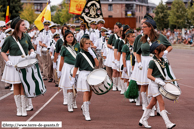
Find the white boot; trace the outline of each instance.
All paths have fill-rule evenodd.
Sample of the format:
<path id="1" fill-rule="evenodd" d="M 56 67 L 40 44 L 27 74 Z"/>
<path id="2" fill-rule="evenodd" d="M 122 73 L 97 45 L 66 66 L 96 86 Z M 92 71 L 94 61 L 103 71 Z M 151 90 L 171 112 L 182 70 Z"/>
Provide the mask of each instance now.
<path id="1" fill-rule="evenodd" d="M 76 98 L 77 95 L 76 95 L 74 96 L 73 97 L 73 108 L 76 109 L 77 109 Z"/>
<path id="2" fill-rule="evenodd" d="M 116 88 L 116 78 L 114 77 L 112 77 L 113 82 L 113 86 L 112 90 L 114 91 L 118 90 Z"/>
<path id="3" fill-rule="evenodd" d="M 14 89 L 14 85 L 12 84 L 10 91 L 13 91 Z"/>
<path id="4" fill-rule="evenodd" d="M 21 104 L 21 96 L 19 95 L 14 95 L 14 99 L 16 104 L 17 110 L 17 114 L 15 115 L 20 116 L 22 115 L 21 111 L 22 113 Z"/>
<path id="5" fill-rule="evenodd" d="M 25 95 L 21 95 L 21 99 L 22 111 L 22 116 L 27 116 L 26 106 L 26 102 Z"/>
<path id="6" fill-rule="evenodd" d="M 160 116 L 160 109 L 158 101 L 157 102 L 156 106 L 157 104 L 156 112 L 157 110 L 157 116 Z"/>
<path id="7" fill-rule="evenodd" d="M 68 92 L 67 95 L 67 100 L 68 112 L 73 112 L 73 92 Z"/>
<path id="8" fill-rule="evenodd" d="M 118 91 L 121 91 L 122 90 L 121 79 L 120 77 L 117 77 L 117 85 Z"/>
<path id="9" fill-rule="evenodd" d="M 155 115 L 155 107 L 154 105 L 150 114 L 150 116 L 154 117 Z M 153 97 L 147 97 L 148 103 L 150 103 L 150 102 L 152 98 Z"/>
<path id="10" fill-rule="evenodd" d="M 173 123 L 169 120 L 169 119 L 167 115 L 167 111 L 166 110 L 162 110 L 160 113 L 160 114 L 162 117 L 166 125 L 166 127 L 167 129 L 171 129 L 175 127 L 177 125 Z"/>
<path id="11" fill-rule="evenodd" d="M 84 104 L 82 104 L 81 109 L 83 113 L 83 117 L 85 115 Z"/>
<path id="12" fill-rule="evenodd" d="M 86 121 L 90 121 L 91 120 L 89 110 L 89 101 L 87 101 L 83 103 L 84 107 L 84 112 L 85 110 L 84 114 L 85 118 Z"/>
<path id="13" fill-rule="evenodd" d="M 33 111 L 33 107 L 31 98 L 27 98 L 27 102 L 26 100 L 27 104 L 26 110 L 29 111 Z"/>
<path id="14" fill-rule="evenodd" d="M 136 106 L 140 106 L 140 91 L 138 91 L 139 96 L 138 97 L 136 100 Z"/>
<path id="15" fill-rule="evenodd" d="M 148 104 L 147 99 L 146 92 L 141 92 L 142 100 L 142 110 L 146 110 L 144 109 L 146 108 Z"/>
<path id="16" fill-rule="evenodd" d="M 140 126 L 144 125 L 145 128 L 151 128 L 151 126 L 149 126 L 147 121 L 150 115 L 151 111 L 151 109 L 147 109 L 147 107 L 144 111 L 143 115 L 140 120 L 139 122 L 139 126 Z"/>
<path id="17" fill-rule="evenodd" d="M 123 95 L 125 92 L 125 87 L 124 80 L 120 80 L 121 90 L 120 94 Z"/>
<path id="18" fill-rule="evenodd" d="M 63 90 L 63 105 L 67 105 L 67 91 L 64 87 Z"/>

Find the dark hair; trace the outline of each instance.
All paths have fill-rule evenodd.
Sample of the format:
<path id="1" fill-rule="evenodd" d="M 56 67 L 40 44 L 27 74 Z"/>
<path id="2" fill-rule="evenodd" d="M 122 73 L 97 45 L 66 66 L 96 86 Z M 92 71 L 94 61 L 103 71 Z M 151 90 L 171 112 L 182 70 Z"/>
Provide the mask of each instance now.
<path id="1" fill-rule="evenodd" d="M 86 25 L 85 24 L 81 24 L 83 25 L 83 30 L 85 35 L 86 28 Z"/>
<path id="2" fill-rule="evenodd" d="M 70 28 L 66 25 L 63 25 L 61 29 L 61 32 L 63 36 L 65 35 L 63 31 L 63 30 L 65 26 L 68 30 Z"/>
<path id="3" fill-rule="evenodd" d="M 166 50 L 166 46 L 165 46 L 162 44 L 160 44 L 153 52 L 153 54 L 157 54 L 155 52 L 155 50 L 158 51 L 158 56 L 162 51 Z"/>
<path id="4" fill-rule="evenodd" d="M 125 36 L 125 34 L 127 30 L 130 30 L 130 26 L 129 28 L 126 28 L 121 31 L 122 36 L 121 34 L 122 39 L 125 39 L 126 34 Z"/>
<path id="5" fill-rule="evenodd" d="M 125 43 L 126 45 L 128 41 L 127 37 L 133 35 L 135 33 L 128 33 L 125 37 Z"/>
<path id="6" fill-rule="evenodd" d="M 151 27 L 151 30 L 150 37 L 149 37 L 151 42 L 154 42 L 157 38 L 158 40 L 159 35 L 154 29 L 152 25 L 148 22 L 144 22 L 144 24 L 145 24 L 149 27 Z M 148 35 L 143 35 L 140 41 L 144 42 L 143 43 L 147 42 Z"/>
<path id="7" fill-rule="evenodd" d="M 64 45 L 67 46 L 67 42 L 66 39 L 67 35 L 72 34 L 74 38 L 72 45 L 76 44 L 77 41 L 76 40 L 73 33 L 70 31 L 64 34 L 66 35 L 63 36 L 64 40 Z"/>
<path id="8" fill-rule="evenodd" d="M 19 20 L 21 21 L 17 21 L 19 22 L 17 23 L 13 32 L 11 35 L 15 37 L 16 40 L 18 40 L 18 34 L 20 30 L 20 24 L 25 20 Z"/>

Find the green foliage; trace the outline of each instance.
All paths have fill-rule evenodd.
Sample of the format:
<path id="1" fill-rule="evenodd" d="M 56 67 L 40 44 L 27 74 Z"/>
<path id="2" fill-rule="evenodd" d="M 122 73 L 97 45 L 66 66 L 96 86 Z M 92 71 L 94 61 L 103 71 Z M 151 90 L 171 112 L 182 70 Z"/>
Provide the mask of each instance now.
<path id="1" fill-rule="evenodd" d="M 10 12 L 9 10 L 10 14 L 10 19 L 12 19 L 18 16 L 19 16 L 20 12 L 21 10 L 22 12 L 22 7 L 23 3 L 22 5 L 21 0 L 13 0 L 15 1 L 11 0 L 10 3 Z M 6 16 L 6 11 L 8 3 L 8 1 L 6 0 L 0 0 L 0 6 L 2 6 L 2 8 L 0 8 L 0 12 L 4 12 L 3 13 L 1 16 L 5 18 Z"/>
<path id="2" fill-rule="evenodd" d="M 163 30 L 164 28 L 168 28 L 169 26 L 169 22 L 168 18 L 169 18 L 168 8 L 166 4 L 165 3 L 164 5 L 162 0 L 161 1 L 157 7 L 156 8 L 154 12 L 155 14 L 154 20 L 156 21 L 158 31 L 159 30 Z"/>
<path id="3" fill-rule="evenodd" d="M 2 12 L 0 12 L 0 21 L 4 21 L 5 19 L 5 17 L 3 17 L 4 13 Z M 2 7 L 3 6 L 0 6 L 0 10 Z"/>
<path id="4" fill-rule="evenodd" d="M 58 6 L 54 5 L 52 6 L 51 7 L 51 12 L 52 12 L 56 11 Z"/>
<path id="5" fill-rule="evenodd" d="M 190 26 L 193 25 L 194 25 L 194 14 L 193 16 L 194 12 L 194 4 L 191 8 L 190 3 L 187 9 L 187 14 L 189 23 L 190 21 Z"/>
<path id="6" fill-rule="evenodd" d="M 26 20 L 31 24 L 33 24 L 33 23 L 37 17 L 38 16 L 35 12 L 35 10 L 33 4 L 27 3 L 29 4 L 25 4 L 23 10 L 20 15 L 21 19 L 25 19 Z"/>
<path id="7" fill-rule="evenodd" d="M 62 5 L 61 3 L 61 7 L 62 8 L 58 7 L 54 16 L 52 16 L 52 21 L 58 24 L 62 24 L 61 25 L 68 22 L 73 16 L 74 18 L 74 15 L 69 13 L 69 3 L 68 5 L 65 1 L 67 0 L 63 0 Z"/>
<path id="8" fill-rule="evenodd" d="M 187 19 L 187 15 L 186 17 L 187 13 L 187 10 L 183 1 L 181 0 L 174 0 L 171 7 L 169 19 L 169 22 L 171 26 L 174 25 L 175 25 L 177 29 L 178 27 L 183 28 L 185 26 Z"/>

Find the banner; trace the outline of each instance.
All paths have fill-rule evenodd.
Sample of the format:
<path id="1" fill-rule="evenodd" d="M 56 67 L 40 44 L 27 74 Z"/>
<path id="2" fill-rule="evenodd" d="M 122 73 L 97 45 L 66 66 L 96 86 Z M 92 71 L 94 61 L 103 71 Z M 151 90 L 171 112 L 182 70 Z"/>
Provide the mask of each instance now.
<path id="1" fill-rule="evenodd" d="M 84 7 L 86 3 L 86 0 L 70 0 L 69 13 L 79 15 L 81 14 Z"/>
<path id="2" fill-rule="evenodd" d="M 52 21 L 51 20 L 51 13 L 50 6 L 49 3 L 37 18 L 34 22 L 35 26 L 37 27 L 39 31 L 43 29 L 44 29 L 43 21 L 46 20 Z"/>
<path id="3" fill-rule="evenodd" d="M 86 27 L 89 28 L 89 24 L 91 20 L 93 20 L 97 21 L 101 19 L 103 19 L 103 15 L 102 13 L 100 0 L 88 0 L 86 4 L 85 5 L 85 6 L 82 12 L 80 17 L 78 18 L 84 22 L 85 25 L 86 23 Z"/>
<path id="4" fill-rule="evenodd" d="M 8 0 L 8 3 L 6 13 L 5 23 L 6 23 L 10 20 L 9 13 L 10 1 L 11 0 Z"/>

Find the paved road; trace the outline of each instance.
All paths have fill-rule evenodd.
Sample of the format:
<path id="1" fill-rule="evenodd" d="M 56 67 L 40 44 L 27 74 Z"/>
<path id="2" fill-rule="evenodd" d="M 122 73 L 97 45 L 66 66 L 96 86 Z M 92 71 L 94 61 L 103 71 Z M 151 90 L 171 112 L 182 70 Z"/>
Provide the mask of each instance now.
<path id="1" fill-rule="evenodd" d="M 66 106 L 62 105 L 62 92 L 59 92 L 36 116 L 32 117 L 51 97 L 57 93 L 58 89 L 51 83 L 45 82 L 48 90 L 44 96 L 40 96 L 36 98 L 32 99 L 34 107 L 34 111 L 28 112 L 28 117 L 16 117 L 16 108 L 13 97 L 13 94 L 1 100 L 0 101 L 0 121 L 57 121 L 62 121 L 62 129 L 97 129 L 101 128 L 104 129 L 139 129 L 143 128 L 138 126 L 138 122 L 143 112 L 140 105 L 138 108 L 134 103 L 129 103 L 127 99 L 124 99 L 124 96 L 119 94 L 119 92 L 115 92 L 111 91 L 106 94 L 101 96 L 93 95 L 91 102 L 90 108 L 90 112 L 92 120 L 89 122 L 84 120 L 80 107 L 82 104 L 82 93 L 78 93 L 77 100 L 78 109 L 75 109 L 73 113 L 68 113 Z M 194 58 L 194 51 L 190 50 L 174 49 L 168 56 L 169 59 L 174 72 L 177 78 L 183 78 L 179 82 L 182 92 L 182 94 L 179 99 L 177 103 L 165 99 L 165 104 L 166 108 L 170 114 L 169 117 L 171 121 L 177 124 L 176 129 L 194 129 L 194 105 L 193 101 L 194 95 Z M 148 121 L 152 128 L 157 129 L 165 129 L 165 125 L 162 118 L 158 116 L 154 117 L 151 117 Z M 1 84 L 1 91 L 2 89 L 2 82 Z M 7 89 L 6 92 L 10 92 Z"/>

